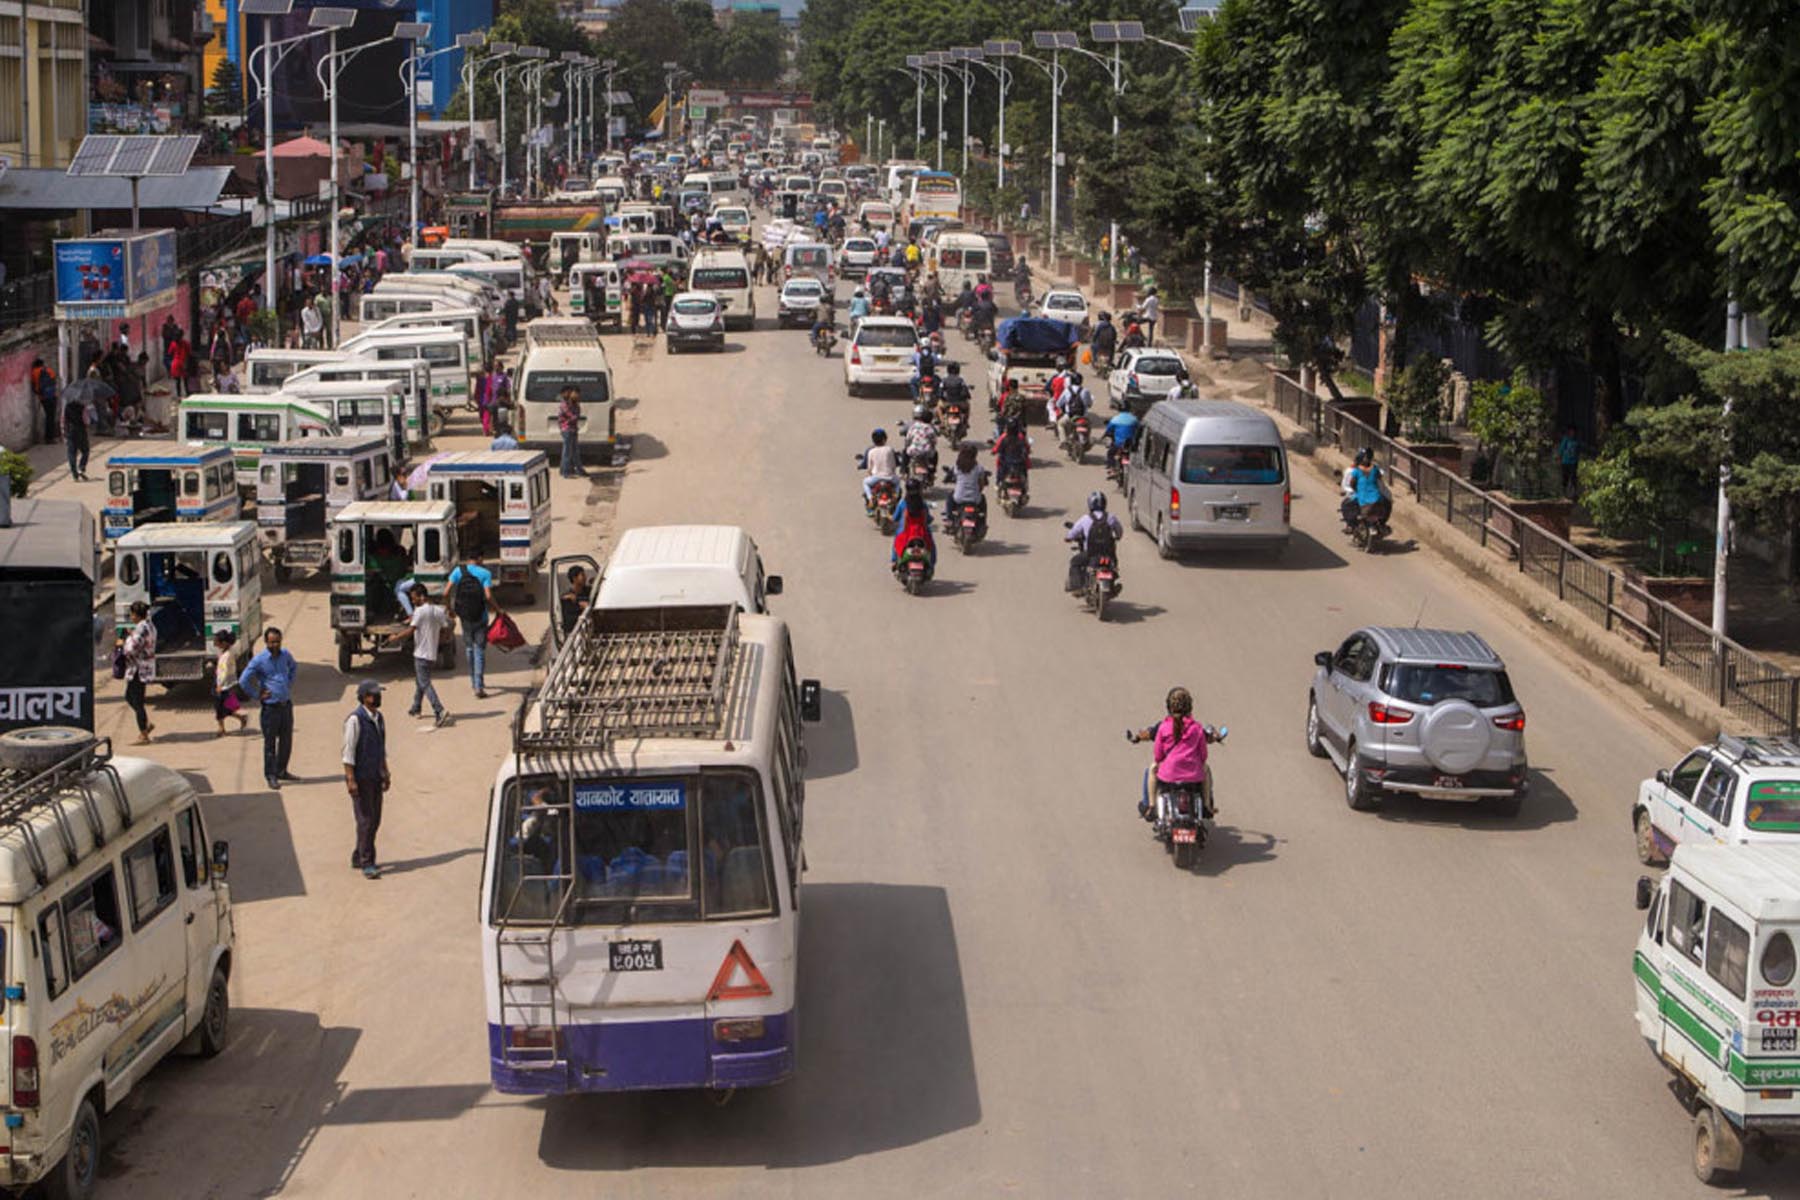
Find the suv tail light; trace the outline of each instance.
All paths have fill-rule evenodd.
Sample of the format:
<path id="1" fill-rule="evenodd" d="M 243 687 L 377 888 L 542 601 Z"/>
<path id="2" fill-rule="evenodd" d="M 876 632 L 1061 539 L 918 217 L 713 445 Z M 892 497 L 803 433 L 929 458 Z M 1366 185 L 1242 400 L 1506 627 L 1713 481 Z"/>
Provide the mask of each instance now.
<path id="1" fill-rule="evenodd" d="M 1369 717 L 1372 722 L 1382 725 L 1396 725 L 1409 723 L 1415 714 L 1408 710 L 1384 705 L 1378 702 L 1370 702 L 1368 706 Z"/>
<path id="2" fill-rule="evenodd" d="M 860 365 L 861 363 L 859 348 L 853 344 L 851 348 L 850 363 L 853 365 Z"/>
<path id="3" fill-rule="evenodd" d="M 27 1036 L 13 1036 L 12 1041 L 12 1103 L 15 1108 L 36 1108 L 40 1102 L 38 1056 L 35 1041 Z"/>
<path id="4" fill-rule="evenodd" d="M 1180 519 L 1181 499 L 1179 489 L 1172 487 L 1170 494 L 1170 516 L 1172 521 Z"/>
<path id="5" fill-rule="evenodd" d="M 1493 718 L 1493 725 L 1499 729 L 1517 732 L 1523 732 L 1526 726 L 1526 716 L 1522 710 L 1513 714 Z"/>

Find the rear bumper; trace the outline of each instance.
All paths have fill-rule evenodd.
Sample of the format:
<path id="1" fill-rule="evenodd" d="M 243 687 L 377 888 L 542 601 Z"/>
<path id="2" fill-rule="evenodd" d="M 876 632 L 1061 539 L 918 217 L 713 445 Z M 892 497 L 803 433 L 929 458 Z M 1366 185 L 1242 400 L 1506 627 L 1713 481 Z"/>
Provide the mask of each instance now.
<path id="1" fill-rule="evenodd" d="M 1171 543 L 1179 550 L 1199 549 L 1266 548 L 1285 546 L 1291 539 L 1290 527 L 1271 528 L 1251 526 L 1234 532 L 1227 532 L 1210 529 L 1202 531 L 1173 531 L 1170 536 Z"/>
<path id="2" fill-rule="evenodd" d="M 698 331 L 685 331 L 678 329 L 670 329 L 667 334 L 668 343 L 683 345 L 707 345 L 722 346 L 724 342 L 723 332 L 714 330 Z"/>
<path id="3" fill-rule="evenodd" d="M 765 1015 L 765 1035 L 758 1039 L 722 1044 L 711 1036 L 712 1018 L 701 1017 L 637 1022 L 620 1021 L 563 1026 L 564 1062 L 554 1067 L 530 1068 L 507 1064 L 501 1054 L 502 1027 L 491 1022 L 488 1027 L 491 1075 L 496 1091 L 509 1094 L 546 1095 L 592 1092 L 760 1087 L 782 1083 L 795 1073 L 794 1012 Z"/>
<path id="4" fill-rule="evenodd" d="M 1376 764 L 1367 764 L 1372 771 L 1381 771 L 1380 777 L 1370 779 L 1385 791 L 1414 794 L 1444 799 L 1473 799 L 1524 796 L 1529 789 L 1529 777 L 1523 765 L 1516 771 L 1478 770 L 1448 777 L 1429 767 L 1382 767 Z M 1444 786 L 1444 779 L 1456 780 L 1453 786 Z"/>

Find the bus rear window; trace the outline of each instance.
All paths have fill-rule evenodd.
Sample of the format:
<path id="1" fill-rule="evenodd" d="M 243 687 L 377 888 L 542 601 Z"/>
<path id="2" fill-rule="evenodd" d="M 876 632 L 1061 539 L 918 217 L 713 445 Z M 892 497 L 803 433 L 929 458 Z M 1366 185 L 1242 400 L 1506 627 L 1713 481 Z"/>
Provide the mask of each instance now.
<path id="1" fill-rule="evenodd" d="M 582 404 L 605 403 L 609 397 L 606 375 L 597 372 L 563 371 L 533 371 L 528 374 L 524 386 L 523 399 L 527 402 L 552 404 L 557 402 L 564 387 L 572 383 L 578 390 Z"/>
<path id="2" fill-rule="evenodd" d="M 693 270 L 690 281 L 690 286 L 696 288 L 746 289 L 750 286 L 747 273 L 743 268 L 701 268 Z"/>
<path id="3" fill-rule="evenodd" d="M 1189 445 L 1183 449 L 1180 477 L 1183 483 L 1198 485 L 1273 485 L 1283 482 L 1283 467 L 1280 449 L 1275 446 L 1221 446 Z"/>
<path id="4" fill-rule="evenodd" d="M 1749 829 L 1767 832 L 1800 833 L 1800 780 L 1766 780 L 1751 783 L 1748 788 L 1745 821 Z"/>

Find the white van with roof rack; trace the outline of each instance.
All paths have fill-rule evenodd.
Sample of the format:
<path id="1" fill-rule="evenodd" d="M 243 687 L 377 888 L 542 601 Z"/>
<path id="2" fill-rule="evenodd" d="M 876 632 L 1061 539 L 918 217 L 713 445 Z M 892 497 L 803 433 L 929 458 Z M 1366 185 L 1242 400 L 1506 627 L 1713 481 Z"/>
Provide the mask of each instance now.
<path id="1" fill-rule="evenodd" d="M 720 525 L 668 525 L 631 528 L 619 538 L 600 578 L 595 604 L 602 608 L 637 608 L 700 604 L 729 604 L 751 613 L 767 612 L 767 597 L 780 594 L 784 583 L 780 575 L 767 575 L 756 542 L 740 527 Z"/>
<path id="2" fill-rule="evenodd" d="M 40 1182 L 52 1197 L 90 1197 L 97 1186 L 103 1150 L 101 1116 L 118 1108 L 154 1066 L 177 1047 L 213 1057 L 227 1044 L 234 933 L 224 841 L 210 843 L 195 789 L 182 774 L 147 759 L 112 756 L 110 741 L 78 729 L 42 726 L 0 734 L 0 959 L 6 966 L 0 1025 L 11 1066 L 5 1093 L 6 1152 L 0 1155 L 0 1187 L 19 1190 Z"/>
<path id="3" fill-rule="evenodd" d="M 522 355 L 514 395 L 514 433 L 523 448 L 544 450 L 560 462 L 562 443 L 558 419 L 561 390 L 574 385 L 580 397 L 581 413 L 577 442 L 581 457 L 610 463 L 615 442 L 614 390 L 610 365 L 596 329 L 584 318 L 539 318 L 526 324 L 524 335 L 526 349 Z"/>
<path id="4" fill-rule="evenodd" d="M 1688 753 L 1673 768 L 1661 769 L 1641 783 L 1632 816 L 1639 860 L 1650 866 L 1665 862 L 1677 845 L 1693 842 L 1730 844 L 1767 843 L 1800 847 L 1800 743 L 1789 739 L 1725 735 Z"/>

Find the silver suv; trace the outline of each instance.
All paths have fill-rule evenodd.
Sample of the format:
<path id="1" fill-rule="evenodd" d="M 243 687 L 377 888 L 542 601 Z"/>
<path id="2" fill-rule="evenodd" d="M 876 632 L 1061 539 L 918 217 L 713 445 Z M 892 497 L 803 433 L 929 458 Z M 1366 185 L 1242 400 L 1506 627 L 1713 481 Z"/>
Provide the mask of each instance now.
<path id="1" fill-rule="evenodd" d="M 1475 633 L 1411 628 L 1371 627 L 1356 631 L 1335 651 L 1319 651 L 1308 703 L 1305 740 L 1312 755 L 1330 758 L 1344 775 L 1347 803 L 1357 811 L 1375 808 L 1383 792 L 1410 793 L 1434 799 L 1475 800 L 1500 815 L 1516 815 L 1529 785 L 1524 738 L 1525 717 L 1499 656 Z"/>

